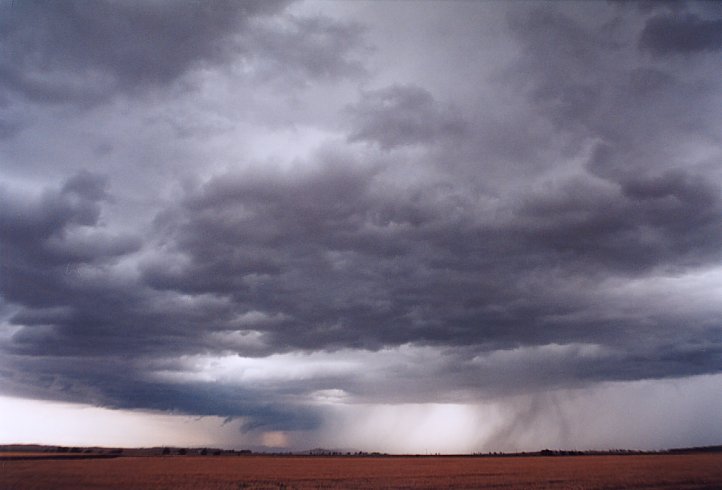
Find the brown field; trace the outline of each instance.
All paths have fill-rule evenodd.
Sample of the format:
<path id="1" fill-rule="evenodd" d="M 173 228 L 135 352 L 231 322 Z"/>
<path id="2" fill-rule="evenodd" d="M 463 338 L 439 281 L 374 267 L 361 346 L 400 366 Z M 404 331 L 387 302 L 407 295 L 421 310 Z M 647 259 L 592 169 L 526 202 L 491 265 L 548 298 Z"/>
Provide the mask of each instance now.
<path id="1" fill-rule="evenodd" d="M 0 454 L 0 460 L 13 459 L 17 458 L 28 459 L 32 458 L 51 459 L 84 458 L 93 457 L 97 457 L 97 454 L 93 453 L 67 453 L 39 452 L 9 451 L 2 451 Z"/>
<path id="2" fill-rule="evenodd" d="M 722 453 L 710 454 L 601 456 L 540 457 L 383 457 L 375 458 L 252 456 L 210 456 L 122 457 L 111 459 L 42 460 L 0 460 L 0 489 L 74 489 L 97 488 L 152 489 L 349 489 L 357 488 L 392 489 L 427 488 L 479 489 L 483 488 L 576 489 L 722 489 Z"/>

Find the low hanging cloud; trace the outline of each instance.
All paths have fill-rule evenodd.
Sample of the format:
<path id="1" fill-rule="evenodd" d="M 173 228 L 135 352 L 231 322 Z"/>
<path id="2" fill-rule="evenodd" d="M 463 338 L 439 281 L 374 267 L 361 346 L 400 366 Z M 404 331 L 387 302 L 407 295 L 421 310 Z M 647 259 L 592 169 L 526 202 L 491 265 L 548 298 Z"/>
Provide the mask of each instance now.
<path id="1" fill-rule="evenodd" d="M 139 2 L 118 3 L 105 1 L 67 5 L 47 5 L 41 2 L 6 3 L 1 40 L 4 63 L 0 64 L 0 83 L 10 92 L 39 103 L 55 103 L 96 104 L 117 93 L 137 95 L 144 91 L 172 85 L 193 70 L 217 69 L 238 64 L 255 77 L 265 80 L 283 77 L 294 83 L 305 83 L 309 79 L 363 74 L 363 67 L 350 53 L 362 45 L 362 29 L 354 23 L 343 23 L 322 17 L 299 17 L 283 14 L 288 1 L 247 1 L 239 3 L 215 0 L 210 2 L 192 2 L 181 5 L 163 1 L 150 5 Z"/>
<path id="2" fill-rule="evenodd" d="M 389 149 L 399 146 L 415 144 L 433 143 L 440 138 L 463 134 L 464 122 L 452 107 L 444 107 L 436 101 L 429 92 L 420 87 L 412 85 L 393 86 L 363 94 L 360 102 L 348 108 L 354 127 L 350 135 L 350 141 L 365 141 L 376 142 L 382 149 Z"/>
<path id="3" fill-rule="evenodd" d="M 319 16 L 309 3 L 190 4 L 172 12 L 164 4 L 29 5 L 10 11 L 17 22 L 2 34 L 9 66 L 0 66 L 0 81 L 8 91 L 6 128 L 27 108 L 21 129 L 2 132 L 2 157 L 11 163 L 0 174 L 0 350 L 0 389 L 4 395 L 85 403 L 119 409 L 168 411 L 238 420 L 244 430 L 293 445 L 334 444 L 328 434 L 344 433 L 370 450 L 371 443 L 350 428 L 349 420 L 377 416 L 393 422 L 404 406 L 426 427 L 443 414 L 489 414 L 496 422 L 450 448 L 524 448 L 549 436 L 561 444 L 596 444 L 572 412 L 609 389 L 643 406 L 632 392 L 645 384 L 689 379 L 697 390 L 717 382 L 722 359 L 721 282 L 722 199 L 718 110 L 720 67 L 709 60 L 718 46 L 706 29 L 720 19 L 706 4 L 634 9 L 617 4 L 511 4 L 440 4 L 404 14 L 409 24 L 393 26 L 363 3 L 351 22 L 347 4 Z M 391 40 L 416 36 L 413 26 L 432 24 L 447 34 L 403 45 Z M 538 427 L 558 417 L 577 427 L 565 435 Z M 464 64 L 453 54 L 474 45 L 486 48 Z M 525 437 L 502 413 L 510 414 L 534 436 Z M 662 441 L 639 434 L 640 446 L 650 447 Z M 54 60 L 46 78 L 38 78 L 45 58 Z M 472 17 L 504 20 L 467 26 Z M 398 56 L 395 66 L 379 66 L 383 57 Z M 697 430 L 689 443 L 704 439 Z"/>
<path id="4" fill-rule="evenodd" d="M 711 20 L 700 18 L 692 13 L 682 16 L 656 16 L 648 21 L 641 35 L 639 43 L 641 48 L 645 49 L 656 55 L 690 54 L 697 52 L 711 52 L 722 49 L 722 18 Z"/>

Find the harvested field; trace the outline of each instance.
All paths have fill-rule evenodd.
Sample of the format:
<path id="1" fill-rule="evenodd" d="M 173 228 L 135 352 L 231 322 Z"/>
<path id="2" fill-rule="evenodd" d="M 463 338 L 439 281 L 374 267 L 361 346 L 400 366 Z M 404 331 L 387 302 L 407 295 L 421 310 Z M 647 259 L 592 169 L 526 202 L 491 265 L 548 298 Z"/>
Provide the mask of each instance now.
<path id="1" fill-rule="evenodd" d="M 375 489 L 446 488 L 600 489 L 722 489 L 722 454 L 712 454 L 607 456 L 535 457 L 494 458 L 490 457 L 382 457 L 378 458 L 277 456 L 205 457 L 168 456 L 164 457 L 121 457 L 113 459 L 77 460 L 7 460 L 0 462 L 0 489 L 70 489 L 93 488 L 176 489 L 326 489 L 371 488 Z"/>
<path id="2" fill-rule="evenodd" d="M 69 460 L 92 459 L 108 459 L 118 457 L 117 455 L 99 454 L 62 454 L 42 452 L 38 453 L 6 452 L 0 452 L 0 461 L 7 461 L 30 460 L 36 461 L 41 460 Z"/>

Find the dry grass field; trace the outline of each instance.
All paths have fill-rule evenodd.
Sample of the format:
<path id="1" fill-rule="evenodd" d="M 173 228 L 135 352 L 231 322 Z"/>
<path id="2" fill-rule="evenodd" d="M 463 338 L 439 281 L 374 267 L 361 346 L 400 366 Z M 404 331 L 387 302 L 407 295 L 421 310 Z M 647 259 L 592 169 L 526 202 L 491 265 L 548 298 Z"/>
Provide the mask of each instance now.
<path id="1" fill-rule="evenodd" d="M 533 489 L 722 489 L 722 453 L 710 454 L 491 458 L 487 457 L 386 457 L 374 458 L 251 456 L 210 456 L 122 457 L 111 459 L 44 460 L 0 460 L 0 489 L 77 489 L 100 488 L 151 489 L 350 489 L 358 488 L 391 489 L 427 488 L 440 489 L 524 488 Z"/>

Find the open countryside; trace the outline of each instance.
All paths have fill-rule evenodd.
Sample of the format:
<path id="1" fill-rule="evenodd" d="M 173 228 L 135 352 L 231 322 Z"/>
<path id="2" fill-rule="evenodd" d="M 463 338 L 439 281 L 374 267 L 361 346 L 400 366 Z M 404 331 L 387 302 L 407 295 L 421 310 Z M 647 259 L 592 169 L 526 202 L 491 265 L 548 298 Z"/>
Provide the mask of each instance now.
<path id="1" fill-rule="evenodd" d="M 520 488 L 537 489 L 651 489 L 710 490 L 722 488 L 722 452 L 702 453 L 643 455 L 481 457 L 477 456 L 379 456 L 368 457 L 248 455 L 234 456 L 118 456 L 94 454 L 56 455 L 67 459 L 34 459 L 26 452 L 27 459 L 18 459 L 23 454 L 15 452 L 0 456 L 0 489 L 75 489 L 98 488 L 171 489 L 317 489 L 365 488 L 370 489 L 483 489 L 487 488 L 504 489 Z M 39 458 L 54 457 L 46 453 L 32 453 Z"/>

